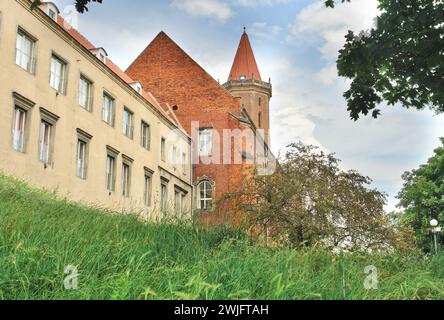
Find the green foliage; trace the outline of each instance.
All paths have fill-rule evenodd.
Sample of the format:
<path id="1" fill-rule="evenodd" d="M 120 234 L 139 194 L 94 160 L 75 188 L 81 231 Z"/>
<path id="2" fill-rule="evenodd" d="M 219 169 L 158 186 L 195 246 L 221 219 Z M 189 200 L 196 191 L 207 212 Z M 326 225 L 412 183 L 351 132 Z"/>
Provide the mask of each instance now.
<path id="1" fill-rule="evenodd" d="M 404 173 L 403 177 L 404 183 L 402 191 L 399 193 L 400 205 L 405 209 L 405 213 L 401 220 L 403 224 L 413 227 L 415 231 L 418 246 L 427 251 L 431 250 L 432 243 L 429 223 L 432 218 L 437 219 L 442 223 L 444 220 L 444 147 L 442 146 L 434 150 L 434 156 L 428 160 L 427 164 L 422 165 L 418 169 Z M 441 237 L 441 245 L 444 244 L 443 237 Z M 444 138 L 440 138 L 443 145 L 444 145 Z"/>
<path id="2" fill-rule="evenodd" d="M 398 254 L 369 256 L 359 253 L 336 255 L 315 247 L 298 250 L 281 250 L 250 245 L 249 241 L 239 232 L 227 231 L 223 228 L 205 231 L 183 223 L 169 224 L 142 223 L 133 215 L 124 216 L 76 205 L 64 200 L 59 200 L 52 194 L 31 189 L 24 184 L 13 179 L 0 176 L 0 299 L 344 299 L 444 299 L 443 257 L 433 259 L 416 253 L 404 257 Z M 64 270 L 69 264 L 79 268 L 78 290 L 65 290 L 63 284 L 65 275 Z M 369 265 L 377 266 L 379 274 L 379 290 L 366 290 L 363 285 L 366 275 L 363 270 Z"/>
<path id="3" fill-rule="evenodd" d="M 371 180 L 355 171 L 340 170 L 339 161 L 333 154 L 325 154 L 316 147 L 299 143 L 288 145 L 287 153 L 279 158 L 279 165 L 272 176 L 257 176 L 253 179 L 245 179 L 245 184 L 240 192 L 233 194 L 231 198 L 246 218 L 246 227 L 269 237 L 273 242 L 286 243 L 296 246 L 309 246 L 320 243 L 333 249 L 358 250 L 385 250 L 389 248 L 408 249 L 414 246 L 409 236 L 410 231 L 396 225 L 384 211 L 386 196 L 378 190 L 370 188 Z"/>
<path id="4" fill-rule="evenodd" d="M 348 109 L 352 119 L 356 120 L 362 115 L 372 114 L 375 118 L 380 115 L 379 104 L 384 101 L 391 105 L 399 103 L 405 107 L 419 109 L 430 108 L 439 113 L 444 111 L 444 68 L 442 47 L 444 47 L 444 2 L 428 0 L 405 1 L 379 0 L 379 9 L 381 13 L 377 19 L 376 24 L 372 29 L 356 35 L 350 30 L 346 36 L 346 44 L 340 52 L 337 63 L 339 75 L 352 80 L 350 88 L 344 95 L 348 104 Z M 330 0 L 325 5 L 333 7 L 336 1 Z"/>

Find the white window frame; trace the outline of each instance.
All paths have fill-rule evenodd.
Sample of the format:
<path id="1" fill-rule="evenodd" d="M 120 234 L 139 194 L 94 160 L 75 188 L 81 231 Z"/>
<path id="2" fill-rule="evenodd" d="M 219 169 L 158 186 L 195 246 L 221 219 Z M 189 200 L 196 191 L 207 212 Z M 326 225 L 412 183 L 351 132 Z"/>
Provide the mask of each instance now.
<path id="1" fill-rule="evenodd" d="M 115 174 L 116 168 L 116 164 L 117 158 L 109 154 L 107 154 L 106 163 L 106 187 L 109 192 L 115 192 L 115 179 L 116 175 Z"/>
<path id="2" fill-rule="evenodd" d="M 50 86 L 58 92 L 62 94 L 66 94 L 67 71 L 68 64 L 62 59 L 60 57 L 53 53 L 51 57 L 50 70 Z"/>
<path id="3" fill-rule="evenodd" d="M 141 124 L 141 145 L 144 149 L 149 150 L 150 150 L 151 140 L 151 128 L 149 124 L 144 121 L 142 121 Z"/>
<path id="4" fill-rule="evenodd" d="M 186 174 L 187 170 L 187 155 L 184 151 L 182 154 L 182 166 L 183 174 Z"/>
<path id="5" fill-rule="evenodd" d="M 114 127 L 115 119 L 115 99 L 110 95 L 105 92 L 103 94 L 102 116 L 102 120 L 109 125 L 113 127 Z"/>
<path id="6" fill-rule="evenodd" d="M 199 155 L 202 156 L 211 156 L 213 151 L 213 129 L 208 128 L 206 129 L 201 129 L 199 132 Z"/>
<path id="7" fill-rule="evenodd" d="M 17 30 L 16 49 L 15 63 L 20 67 L 26 71 L 31 74 L 35 74 L 36 56 L 35 58 L 36 48 L 36 39 L 32 37 L 26 32 L 20 28 Z M 26 43 L 29 43 L 29 51 L 26 52 L 24 47 Z"/>
<path id="8" fill-rule="evenodd" d="M 149 173 L 145 172 L 144 179 L 144 203 L 145 207 L 149 207 L 151 206 L 152 196 L 152 173 Z"/>
<path id="9" fill-rule="evenodd" d="M 130 192 L 131 172 L 131 165 L 125 162 L 123 162 L 122 165 L 122 196 L 125 197 L 130 197 Z"/>
<path id="10" fill-rule="evenodd" d="M 25 141 L 26 135 L 25 137 L 27 122 L 28 112 L 16 106 L 14 109 L 14 120 L 12 134 L 12 148 L 18 152 L 23 153 L 25 149 Z"/>
<path id="11" fill-rule="evenodd" d="M 133 139 L 134 135 L 134 113 L 129 109 L 125 107 L 123 113 L 122 126 L 123 134 L 130 139 Z"/>
<path id="12" fill-rule="evenodd" d="M 78 139 L 77 146 L 77 158 L 76 169 L 77 177 L 81 178 L 82 179 L 86 179 L 86 163 L 87 153 L 88 143 L 82 139 Z M 82 149 L 83 147 L 83 151 L 82 153 Z"/>
<path id="13" fill-rule="evenodd" d="M 78 102 L 80 106 L 84 109 L 88 111 L 91 111 L 92 107 L 92 93 L 93 83 L 86 77 L 84 75 L 80 75 L 78 93 Z"/>
<path id="14" fill-rule="evenodd" d="M 213 196 L 214 189 L 213 191 L 213 186 L 210 181 L 206 180 L 199 182 L 198 191 L 198 208 L 202 210 L 209 210 L 213 209 L 213 200 L 214 194 Z M 209 190 L 211 197 L 207 197 L 207 193 Z M 202 198 L 202 192 L 204 196 Z M 203 206 L 202 204 L 203 201 Z"/>
<path id="15" fill-rule="evenodd" d="M 42 119 L 40 124 L 39 151 L 39 160 L 45 164 L 49 164 L 50 160 L 50 159 L 51 137 L 53 128 L 53 125 L 52 125 L 47 122 L 43 120 Z"/>
<path id="16" fill-rule="evenodd" d="M 167 210 L 168 204 L 168 182 L 161 179 L 161 183 L 160 198 L 160 207 L 162 212 L 164 212 Z"/>
<path id="17" fill-rule="evenodd" d="M 161 155 L 161 159 L 164 163 L 166 160 L 166 140 L 163 136 L 161 139 L 161 150 L 160 150 Z"/>

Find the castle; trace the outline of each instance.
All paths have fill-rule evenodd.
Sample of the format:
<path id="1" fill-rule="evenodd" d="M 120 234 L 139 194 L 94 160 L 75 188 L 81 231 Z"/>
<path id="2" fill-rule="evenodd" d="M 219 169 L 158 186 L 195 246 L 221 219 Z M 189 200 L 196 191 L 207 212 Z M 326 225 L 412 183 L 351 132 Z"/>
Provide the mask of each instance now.
<path id="1" fill-rule="evenodd" d="M 104 48 L 96 47 L 62 18 L 57 7 L 51 2 L 43 3 L 38 10 L 30 10 L 31 0 L 5 0 L 0 3 L 0 50 L 2 58 L 0 62 L 0 103 L 2 110 L 0 121 L 1 136 L 10 138 L 0 140 L 0 170 L 26 180 L 36 186 L 57 190 L 73 200 L 119 210 L 142 211 L 146 214 L 158 216 L 167 211 L 179 214 L 199 214 L 200 219 L 211 224 L 223 223 L 227 217 L 214 212 L 215 202 L 224 194 L 238 190 L 244 180 L 259 168 L 266 170 L 274 159 L 269 149 L 271 83 L 262 80 L 247 32 L 243 33 L 227 82 L 221 86 L 167 35 L 162 31 L 124 72 L 113 63 Z"/>

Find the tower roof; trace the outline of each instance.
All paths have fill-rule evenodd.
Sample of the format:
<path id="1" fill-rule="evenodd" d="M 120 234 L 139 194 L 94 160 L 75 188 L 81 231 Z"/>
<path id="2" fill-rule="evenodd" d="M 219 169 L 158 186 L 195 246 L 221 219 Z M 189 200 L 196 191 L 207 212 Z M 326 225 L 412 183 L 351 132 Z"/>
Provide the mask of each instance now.
<path id="1" fill-rule="evenodd" d="M 233 64 L 228 80 L 229 81 L 235 80 L 239 80 L 243 77 L 248 80 L 248 79 L 261 80 L 260 74 L 252 48 L 246 31 L 245 30 L 242 36 L 240 42 Z"/>

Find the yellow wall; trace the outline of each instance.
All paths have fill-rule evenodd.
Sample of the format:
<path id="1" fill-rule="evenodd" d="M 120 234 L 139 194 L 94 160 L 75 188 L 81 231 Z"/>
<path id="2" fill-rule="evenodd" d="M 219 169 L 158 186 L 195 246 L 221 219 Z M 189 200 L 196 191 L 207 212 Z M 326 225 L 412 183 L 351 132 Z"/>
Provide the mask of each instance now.
<path id="1" fill-rule="evenodd" d="M 189 138 L 173 126 L 166 118 L 161 116 L 134 91 L 106 68 L 102 63 L 74 41 L 40 10 L 29 11 L 29 1 L 21 0 L 1 0 L 0 5 L 1 24 L 0 30 L 0 170 L 26 180 L 36 186 L 53 190 L 76 201 L 119 210 L 144 210 L 143 197 L 144 166 L 154 171 L 152 209 L 159 209 L 161 175 L 169 180 L 168 188 L 170 204 L 174 202 L 175 184 L 188 192 L 186 206 L 190 209 L 192 196 L 190 164 L 184 170 L 181 166 L 162 161 L 160 155 L 160 142 L 162 136 L 168 138 L 167 151 L 172 147 L 172 139 L 184 148 L 189 160 L 191 151 Z M 36 103 L 30 114 L 29 139 L 25 153 L 16 152 L 12 147 L 12 119 L 14 106 L 13 91 Z M 60 117 L 55 127 L 54 151 L 51 165 L 45 169 L 44 164 L 39 161 L 39 142 L 40 110 L 41 106 Z M 19 26 L 37 39 L 37 62 L 35 75 L 30 74 L 15 64 L 15 53 L 17 30 Z M 49 86 L 50 60 L 53 51 L 69 63 L 66 95 L 59 94 Z M 76 177 L 76 163 L 77 127 L 93 136 L 89 148 L 88 169 L 86 181 Z M 107 144 L 120 151 L 117 163 L 116 190 L 112 195 L 106 190 L 105 173 Z M 93 110 L 89 113 L 78 105 L 78 87 L 80 72 L 94 82 L 93 91 Z M 109 126 L 101 120 L 103 90 L 110 92 L 116 99 L 116 115 L 115 128 Z M 122 197 L 121 178 L 122 154 L 133 158 L 130 198 Z M 122 119 L 124 105 L 134 111 L 134 139 L 131 140 L 122 134 Z M 146 151 L 140 144 L 140 124 L 142 119 L 151 126 L 151 151 Z"/>

